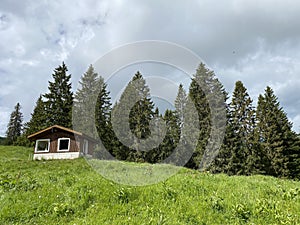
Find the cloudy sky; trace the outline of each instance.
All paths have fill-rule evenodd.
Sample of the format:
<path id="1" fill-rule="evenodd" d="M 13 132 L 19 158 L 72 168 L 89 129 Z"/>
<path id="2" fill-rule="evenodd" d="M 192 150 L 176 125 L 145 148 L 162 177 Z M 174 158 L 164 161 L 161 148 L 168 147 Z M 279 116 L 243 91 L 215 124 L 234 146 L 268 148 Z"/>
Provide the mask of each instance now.
<path id="1" fill-rule="evenodd" d="M 234 0 L 220 1 L 214 0 L 174 1 L 153 1 L 89 0 L 82 1 L 72 0 L 61 1 L 51 0 L 34 1 L 30 0 L 17 1 L 11 0 L 1 0 L 0 18 L 0 135 L 4 136 L 10 113 L 17 102 L 21 103 L 25 121 L 28 120 L 39 95 L 46 92 L 53 69 L 64 61 L 67 65 L 72 76 L 73 89 L 76 90 L 78 81 L 89 65 L 114 48 L 128 43 L 145 40 L 162 40 L 176 43 L 190 49 L 200 56 L 207 65 L 214 71 L 229 93 L 233 90 L 235 81 L 239 80 L 243 81 L 255 103 L 259 94 L 264 92 L 265 86 L 271 85 L 293 124 L 296 131 L 300 130 L 300 2 L 293 0 L 280 1 L 272 0 L 249 1 L 245 0 Z M 160 65 L 152 66 L 141 64 L 139 69 L 147 75 L 176 74 L 172 69 Z M 174 76 L 176 84 L 187 81 L 183 76 Z M 127 68 L 127 72 L 136 70 L 139 66 L 135 65 Z M 120 82 L 120 79 L 115 79 L 115 83 Z M 113 81 L 109 85 L 112 89 Z"/>

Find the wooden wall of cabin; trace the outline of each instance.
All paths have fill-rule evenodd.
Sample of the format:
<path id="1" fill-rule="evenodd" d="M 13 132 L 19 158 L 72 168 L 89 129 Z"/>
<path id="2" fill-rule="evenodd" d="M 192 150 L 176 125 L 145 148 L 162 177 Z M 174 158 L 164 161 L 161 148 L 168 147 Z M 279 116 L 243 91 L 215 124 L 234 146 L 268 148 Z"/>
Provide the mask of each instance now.
<path id="1" fill-rule="evenodd" d="M 72 152 L 76 152 L 80 151 L 80 144 L 79 140 L 76 140 L 73 134 L 67 132 L 61 131 L 57 131 L 53 133 L 47 133 L 39 135 L 38 139 L 50 139 L 50 146 L 49 153 Z M 61 138 L 70 138 L 70 147 L 69 151 L 57 151 L 58 149 L 58 139 Z"/>

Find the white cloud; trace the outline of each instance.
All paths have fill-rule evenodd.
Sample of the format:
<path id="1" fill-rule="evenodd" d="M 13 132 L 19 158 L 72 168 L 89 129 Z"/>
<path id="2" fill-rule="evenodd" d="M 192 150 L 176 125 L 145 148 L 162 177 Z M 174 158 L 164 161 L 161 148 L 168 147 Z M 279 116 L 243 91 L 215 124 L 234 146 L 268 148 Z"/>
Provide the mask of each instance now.
<path id="1" fill-rule="evenodd" d="M 297 130 L 300 130 L 300 115 L 298 115 L 293 118 L 292 119 L 293 123 L 293 127 Z"/>
<path id="2" fill-rule="evenodd" d="M 5 134 L 7 127 L 10 115 L 9 109 L 10 110 L 8 107 L 0 107 L 0 133 L 1 135 Z"/>
<path id="3" fill-rule="evenodd" d="M 265 0 L 257 2 L 248 0 L 242 1 L 232 0 L 224 2 L 213 0 L 200 0 L 187 3 L 177 0 L 171 2 L 167 1 L 134 1 L 127 2 L 118 0 L 58 1 L 41 1 L 25 0 L 17 3 L 9 0 L 2 0 L 0 12 L 0 100 L 0 114 L 12 110 L 16 102 L 20 102 L 23 107 L 25 119 L 29 118 L 30 113 L 39 94 L 46 92 L 48 83 L 54 68 L 65 60 L 73 79 L 73 88 L 75 89 L 79 78 L 91 63 L 116 46 L 134 41 L 154 39 L 170 41 L 186 46 L 198 54 L 214 70 L 230 93 L 236 80 L 243 80 L 251 96 L 255 99 L 259 93 L 262 93 L 267 85 L 271 85 L 274 89 L 286 111 L 295 124 L 299 124 L 300 106 L 299 100 L 300 48 L 299 12 L 300 2 L 290 0 L 284 1 L 275 1 Z M 0 135 L 4 135 L 1 123 Z"/>

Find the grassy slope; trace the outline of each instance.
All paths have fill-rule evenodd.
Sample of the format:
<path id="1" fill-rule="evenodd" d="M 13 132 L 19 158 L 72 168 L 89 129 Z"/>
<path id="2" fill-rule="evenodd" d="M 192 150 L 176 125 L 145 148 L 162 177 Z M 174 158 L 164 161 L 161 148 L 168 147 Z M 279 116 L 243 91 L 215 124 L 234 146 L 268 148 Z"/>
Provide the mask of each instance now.
<path id="1" fill-rule="evenodd" d="M 101 177 L 86 163 L 85 159 L 44 161 L 29 161 L 31 149 L 19 147 L 8 147 L 0 146 L 0 224 L 135 224 L 247 224 L 300 224 L 300 182 L 276 179 L 271 177 L 258 176 L 248 177 L 230 177 L 223 175 L 217 175 L 205 174 L 183 168 L 179 173 L 165 181 L 155 185 L 140 187 L 132 187 L 116 184 Z"/>

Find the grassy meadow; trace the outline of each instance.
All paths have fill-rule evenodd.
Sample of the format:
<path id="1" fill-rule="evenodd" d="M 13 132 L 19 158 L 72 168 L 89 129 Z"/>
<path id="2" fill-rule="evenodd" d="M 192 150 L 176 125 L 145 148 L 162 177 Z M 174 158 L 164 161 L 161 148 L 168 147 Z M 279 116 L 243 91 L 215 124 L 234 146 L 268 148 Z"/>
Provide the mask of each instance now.
<path id="1" fill-rule="evenodd" d="M 32 161 L 32 148 L 0 146 L 0 224 L 68 224 L 72 225 L 89 224 L 143 224 L 148 225 L 168 224 L 172 225 L 181 224 L 203 224 L 258 224 L 300 224 L 300 182 L 263 176 L 236 176 L 216 175 L 180 168 L 175 175 L 164 181 L 153 185 L 143 186 L 129 186 L 118 184 L 99 175 L 83 158 L 70 160 Z M 98 166 L 110 169 L 116 173 L 124 169 L 115 162 L 97 161 Z M 146 164 L 141 166 L 146 168 L 159 166 Z M 151 173 L 147 174 L 151 180 Z"/>

